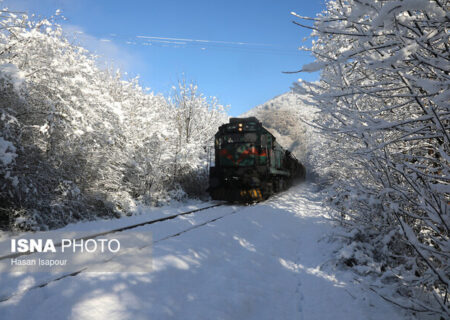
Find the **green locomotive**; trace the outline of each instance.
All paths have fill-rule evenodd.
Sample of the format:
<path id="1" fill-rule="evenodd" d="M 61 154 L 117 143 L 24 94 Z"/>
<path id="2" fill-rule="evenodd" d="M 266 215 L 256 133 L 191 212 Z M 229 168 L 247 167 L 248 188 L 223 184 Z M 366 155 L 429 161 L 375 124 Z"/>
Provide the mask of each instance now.
<path id="1" fill-rule="evenodd" d="M 215 136 L 215 166 L 210 167 L 210 179 L 209 192 L 213 200 L 241 201 L 239 202 L 259 201 L 267 198 L 274 193 L 287 189 L 296 180 L 301 180 L 305 178 L 305 167 L 288 151 L 283 149 L 276 141 L 275 137 L 254 117 L 246 118 L 231 118 L 229 123 L 221 126 Z"/>

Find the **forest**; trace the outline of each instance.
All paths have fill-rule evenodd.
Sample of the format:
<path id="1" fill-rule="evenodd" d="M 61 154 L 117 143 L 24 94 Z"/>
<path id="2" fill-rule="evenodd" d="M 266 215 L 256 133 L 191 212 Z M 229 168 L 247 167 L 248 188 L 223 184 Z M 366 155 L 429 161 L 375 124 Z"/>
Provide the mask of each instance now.
<path id="1" fill-rule="evenodd" d="M 104 217 L 116 217 L 133 214 L 137 205 L 160 205 L 172 200 L 181 200 L 187 197 L 204 197 L 207 182 L 207 157 L 212 138 L 218 126 L 227 120 L 225 108 L 213 97 L 205 97 L 196 85 L 181 78 L 168 98 L 140 87 L 138 78 L 128 79 L 126 74 L 112 67 L 100 68 L 97 57 L 67 37 L 56 21 L 59 13 L 49 19 L 40 19 L 3 10 L 0 14 L 0 200 L 0 220 L 3 228 L 15 230 L 43 230 L 60 227 L 74 221 Z"/>

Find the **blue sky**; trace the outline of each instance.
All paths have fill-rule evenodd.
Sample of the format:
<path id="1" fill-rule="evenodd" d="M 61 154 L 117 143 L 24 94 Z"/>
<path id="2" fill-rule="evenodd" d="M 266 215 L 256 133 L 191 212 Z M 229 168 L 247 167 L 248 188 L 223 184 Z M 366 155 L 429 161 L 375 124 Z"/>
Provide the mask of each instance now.
<path id="1" fill-rule="evenodd" d="M 231 0 L 225 1 L 209 0 L 178 1 L 172 0 L 149 1 L 77 0 L 4 0 L 3 6 L 44 16 L 50 16 L 59 8 L 67 19 L 61 22 L 67 32 L 77 34 L 78 41 L 89 49 L 98 53 L 132 76 L 139 75 L 142 85 L 158 93 L 168 94 L 172 86 L 183 77 L 198 84 L 200 91 L 209 96 L 216 96 L 220 103 L 231 106 L 229 114 L 236 116 L 288 90 L 293 82 L 300 78 L 307 80 L 316 80 L 319 75 L 307 73 L 288 75 L 281 72 L 299 70 L 303 64 L 313 61 L 308 53 L 297 50 L 298 46 L 307 45 L 303 40 L 310 32 L 292 24 L 291 11 L 308 16 L 314 16 L 325 8 L 323 0 L 304 1 L 300 0 Z"/>

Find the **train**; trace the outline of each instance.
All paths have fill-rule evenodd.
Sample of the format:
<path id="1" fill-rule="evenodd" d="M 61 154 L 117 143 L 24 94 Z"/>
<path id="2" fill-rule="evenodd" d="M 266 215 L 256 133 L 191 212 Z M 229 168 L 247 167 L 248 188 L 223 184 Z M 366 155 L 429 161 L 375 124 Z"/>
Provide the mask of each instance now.
<path id="1" fill-rule="evenodd" d="M 306 172 L 305 168 L 295 157 L 292 153 L 280 146 L 276 139 L 262 124 L 255 116 L 245 118 L 230 118 L 229 122 L 220 126 L 214 138 L 214 165 L 210 165 L 209 176 L 209 194 L 213 200 L 223 200 L 233 202 L 255 202 L 264 200 L 276 193 L 285 190 L 291 186 L 294 182 L 304 180 Z"/>

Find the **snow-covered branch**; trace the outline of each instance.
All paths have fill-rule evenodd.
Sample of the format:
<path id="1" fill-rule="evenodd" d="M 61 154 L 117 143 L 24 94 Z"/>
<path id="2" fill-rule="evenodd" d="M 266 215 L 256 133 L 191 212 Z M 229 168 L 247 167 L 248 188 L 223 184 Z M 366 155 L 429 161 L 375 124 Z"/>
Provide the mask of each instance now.
<path id="1" fill-rule="evenodd" d="M 373 259 L 380 261 L 406 279 L 397 283 L 399 292 L 415 301 L 419 301 L 426 312 L 439 314 L 445 318 L 449 316 L 448 288 L 450 241 L 449 227 L 450 215 L 449 163 L 450 99 L 449 63 L 450 58 L 448 29 L 450 25 L 448 10 L 450 5 L 449 1 L 396 1 L 347 0 L 343 1 L 328 1 L 326 12 L 310 20 L 296 14 L 301 21 L 295 24 L 312 29 L 315 39 L 311 50 L 318 60 L 303 68 L 303 72 L 321 69 L 321 81 L 317 84 L 297 84 L 296 91 L 313 95 L 321 115 L 316 124 L 327 136 L 327 157 L 317 158 L 318 172 L 334 178 L 334 184 L 328 188 L 330 201 L 340 212 L 339 220 L 350 229 L 365 229 L 365 240 L 371 247 L 384 249 L 373 255 Z M 388 241 L 384 238 L 393 230 L 398 233 L 398 238 Z"/>

